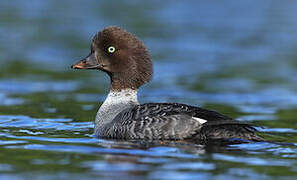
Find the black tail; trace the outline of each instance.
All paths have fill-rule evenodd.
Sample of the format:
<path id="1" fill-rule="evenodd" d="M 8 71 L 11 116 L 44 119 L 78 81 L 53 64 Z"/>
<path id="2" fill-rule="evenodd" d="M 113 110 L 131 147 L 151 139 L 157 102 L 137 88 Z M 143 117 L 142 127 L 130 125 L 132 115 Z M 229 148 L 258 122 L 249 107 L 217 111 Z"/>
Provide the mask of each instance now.
<path id="1" fill-rule="evenodd" d="M 203 133 L 206 138 L 206 139 L 210 139 L 214 140 L 219 139 L 238 139 L 253 141 L 265 141 L 263 138 L 257 135 L 257 130 L 249 123 L 230 120 L 225 120 L 227 121 L 217 121 L 209 122 L 205 123 L 201 129 L 201 133 Z"/>

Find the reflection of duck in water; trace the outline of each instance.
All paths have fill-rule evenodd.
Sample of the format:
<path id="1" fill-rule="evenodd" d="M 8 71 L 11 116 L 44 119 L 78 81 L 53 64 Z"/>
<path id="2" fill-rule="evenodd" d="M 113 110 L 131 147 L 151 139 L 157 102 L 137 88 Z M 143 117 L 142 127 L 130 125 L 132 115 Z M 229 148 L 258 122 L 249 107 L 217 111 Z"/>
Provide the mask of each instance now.
<path id="1" fill-rule="evenodd" d="M 137 97 L 138 88 L 149 81 L 152 77 L 153 72 L 151 59 L 146 47 L 137 37 L 118 27 L 107 27 L 94 36 L 91 46 L 91 52 L 87 57 L 71 67 L 79 69 L 97 69 L 106 72 L 109 76 L 111 80 L 111 84 L 110 91 L 106 99 L 98 111 L 95 122 L 95 134 L 99 137 L 112 139 L 141 140 L 186 140 L 193 141 L 197 143 L 203 143 L 209 140 L 237 138 L 256 141 L 260 141 L 263 139 L 256 135 L 255 129 L 249 124 L 237 121 L 231 118 L 217 112 L 183 104 L 175 103 L 153 103 L 139 104 Z"/>

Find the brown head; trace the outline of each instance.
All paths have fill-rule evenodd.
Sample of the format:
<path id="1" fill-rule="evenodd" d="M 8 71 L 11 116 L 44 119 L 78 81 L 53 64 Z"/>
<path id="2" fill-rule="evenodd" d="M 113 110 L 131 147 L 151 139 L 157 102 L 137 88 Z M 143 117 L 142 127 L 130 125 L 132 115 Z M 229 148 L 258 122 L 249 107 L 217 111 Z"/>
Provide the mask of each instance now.
<path id="1" fill-rule="evenodd" d="M 101 70 L 105 72 L 110 76 L 111 80 L 111 89 L 118 91 L 122 89 L 138 89 L 142 85 L 149 81 L 152 77 L 153 70 L 152 65 L 151 59 L 147 49 L 143 43 L 135 36 L 126 31 L 125 30 L 115 26 L 111 26 L 104 29 L 95 35 L 92 42 L 91 47 L 91 51 L 89 55 L 84 59 L 72 66 L 72 68 L 79 69 L 96 69 Z"/>

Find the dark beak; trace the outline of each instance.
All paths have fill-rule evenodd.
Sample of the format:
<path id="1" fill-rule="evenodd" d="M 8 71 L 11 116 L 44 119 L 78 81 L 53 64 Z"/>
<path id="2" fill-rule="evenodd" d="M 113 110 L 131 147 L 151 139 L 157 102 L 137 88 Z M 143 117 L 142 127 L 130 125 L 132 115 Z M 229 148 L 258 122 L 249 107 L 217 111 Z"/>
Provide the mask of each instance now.
<path id="1" fill-rule="evenodd" d="M 71 68 L 76 69 L 101 69 L 103 68 L 102 65 L 99 64 L 95 57 L 94 53 L 90 53 L 87 57 L 81 60 L 75 64 L 71 66 Z"/>

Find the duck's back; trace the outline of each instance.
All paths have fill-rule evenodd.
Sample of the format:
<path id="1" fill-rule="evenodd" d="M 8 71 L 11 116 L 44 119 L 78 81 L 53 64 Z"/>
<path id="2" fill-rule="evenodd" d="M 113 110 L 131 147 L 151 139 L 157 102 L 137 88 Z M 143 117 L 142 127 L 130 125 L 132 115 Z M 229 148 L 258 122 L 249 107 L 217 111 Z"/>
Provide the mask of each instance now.
<path id="1" fill-rule="evenodd" d="M 146 103 L 148 104 L 137 105 L 126 109 L 119 113 L 113 120 L 113 121 L 96 131 L 96 135 L 103 138 L 122 139 L 133 140 L 137 139 L 156 140 L 187 140 L 199 142 L 204 142 L 211 139 L 219 139 L 238 138 L 250 140 L 263 140 L 258 136 L 256 134 L 256 130 L 249 124 L 237 121 L 229 117 L 214 111 L 178 103 Z"/>

